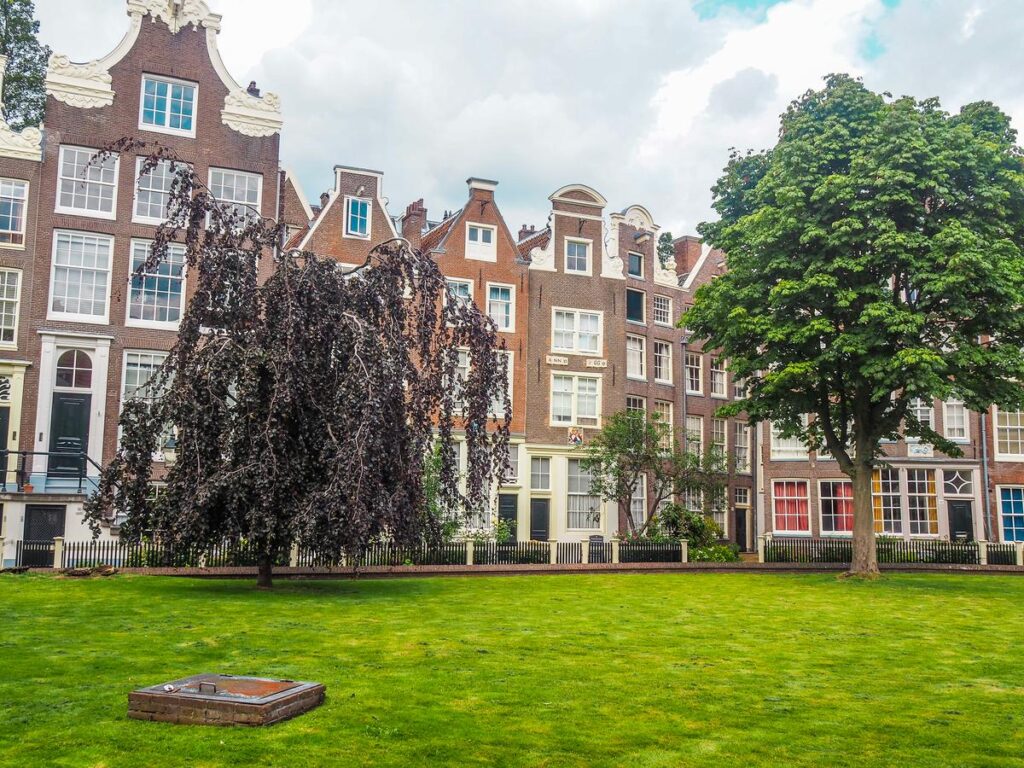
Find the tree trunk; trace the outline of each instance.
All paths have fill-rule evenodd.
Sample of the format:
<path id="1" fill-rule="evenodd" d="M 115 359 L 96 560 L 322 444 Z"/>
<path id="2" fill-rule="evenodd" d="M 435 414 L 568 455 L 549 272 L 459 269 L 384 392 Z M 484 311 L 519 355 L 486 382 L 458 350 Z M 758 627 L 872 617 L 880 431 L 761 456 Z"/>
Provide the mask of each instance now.
<path id="1" fill-rule="evenodd" d="M 876 552 L 876 539 L 874 529 L 874 516 L 872 496 L 872 465 L 857 465 L 853 478 L 853 500 L 854 514 L 851 567 L 847 575 L 862 578 L 877 578 L 879 574 Z"/>
<path id="2" fill-rule="evenodd" d="M 273 584 L 272 576 L 273 564 L 273 559 L 272 555 L 263 553 L 259 556 L 258 561 L 257 589 L 271 589 Z"/>

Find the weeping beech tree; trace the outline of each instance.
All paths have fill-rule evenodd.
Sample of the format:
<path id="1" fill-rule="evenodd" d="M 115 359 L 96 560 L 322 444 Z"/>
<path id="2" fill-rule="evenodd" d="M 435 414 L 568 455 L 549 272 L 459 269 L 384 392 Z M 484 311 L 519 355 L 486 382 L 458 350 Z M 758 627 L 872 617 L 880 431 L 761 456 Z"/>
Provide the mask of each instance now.
<path id="1" fill-rule="evenodd" d="M 130 541 L 154 534 L 171 543 L 202 546 L 243 538 L 258 554 L 259 586 L 270 586 L 273 562 L 294 542 L 328 555 L 358 555 L 373 538 L 384 537 L 404 545 L 439 538 L 442 522 L 431 508 L 464 515 L 488 505 L 492 483 L 506 468 L 509 411 L 506 364 L 493 323 L 473 305 L 447 298 L 447 283 L 434 262 L 399 239 L 375 247 L 362 265 L 350 271 L 311 252 L 280 251 L 281 226 L 244 207 L 220 203 L 192 171 L 164 148 L 155 147 L 144 162 L 142 173 L 151 172 L 160 161 L 175 164 L 166 222 L 157 229 L 149 259 L 134 274 L 153 273 L 184 245 L 184 262 L 192 294 L 181 321 L 177 342 L 140 396 L 124 404 L 119 448 L 85 507 L 94 534 L 117 514 L 124 516 L 120 537 Z M 166 468 L 163 492 L 152 496 L 153 456 L 173 429 L 176 459 Z M 452 432 L 463 428 L 468 456 L 466 475 L 460 478 Z M 429 501 L 424 491 L 424 467 L 435 451 L 439 458 Z M 467 379 L 458 379 L 458 350 L 468 350 L 472 363 Z M 108 151 L 140 151 L 141 143 L 126 139 Z M 490 415 L 494 400 L 506 403 L 504 414 Z"/>

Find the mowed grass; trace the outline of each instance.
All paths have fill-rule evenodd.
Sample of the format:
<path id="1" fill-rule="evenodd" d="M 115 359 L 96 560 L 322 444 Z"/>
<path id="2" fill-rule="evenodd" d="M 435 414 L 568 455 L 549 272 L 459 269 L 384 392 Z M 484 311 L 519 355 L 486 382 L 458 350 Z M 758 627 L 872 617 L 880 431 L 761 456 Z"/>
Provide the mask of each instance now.
<path id="1" fill-rule="evenodd" d="M 685 574 L 601 575 L 336 581 L 279 581 L 272 593 L 256 592 L 251 582 L 120 576 L 82 581 L 40 576 L 0 576 L 0 766 L 443 766 L 1024 766 L 1024 578 L 1005 576 L 890 575 L 876 583 L 843 582 L 830 575 Z M 124 716 L 129 690 L 204 671 L 271 676 L 325 682 L 329 698 L 321 708 L 300 718 L 264 729 L 201 727 L 131 721 Z"/>

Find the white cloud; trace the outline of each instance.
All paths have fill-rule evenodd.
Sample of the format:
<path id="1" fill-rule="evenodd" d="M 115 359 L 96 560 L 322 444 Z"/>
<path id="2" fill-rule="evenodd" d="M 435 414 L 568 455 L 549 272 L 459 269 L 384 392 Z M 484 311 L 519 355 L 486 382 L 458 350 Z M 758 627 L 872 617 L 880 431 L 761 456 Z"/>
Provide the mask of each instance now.
<path id="1" fill-rule="evenodd" d="M 1024 23 L 1018 0 L 903 0 L 892 10 L 880 0 L 786 0 L 757 15 L 733 10 L 704 21 L 679 0 L 519 0 L 512 2 L 381 0 L 208 0 L 224 17 L 220 46 L 227 65 L 241 83 L 251 79 L 281 95 L 286 119 L 281 152 L 313 198 L 331 183 L 334 163 L 382 169 L 393 214 L 421 195 L 434 215 L 463 204 L 467 175 L 499 179 L 498 202 L 514 230 L 523 222 L 542 224 L 548 211 L 547 194 L 566 183 L 585 182 L 599 189 L 616 209 L 637 202 L 647 205 L 660 222 L 680 235 L 710 215 L 710 191 L 732 146 L 762 148 L 775 142 L 780 111 L 833 70 L 861 74 L 871 88 L 920 96 L 939 95 L 948 109 L 979 98 L 993 100 L 1020 120 L 1024 117 L 1024 70 L 1018 62 Z M 112 48 L 125 30 L 124 0 L 36 0 L 44 40 L 76 60 L 96 58 Z"/>

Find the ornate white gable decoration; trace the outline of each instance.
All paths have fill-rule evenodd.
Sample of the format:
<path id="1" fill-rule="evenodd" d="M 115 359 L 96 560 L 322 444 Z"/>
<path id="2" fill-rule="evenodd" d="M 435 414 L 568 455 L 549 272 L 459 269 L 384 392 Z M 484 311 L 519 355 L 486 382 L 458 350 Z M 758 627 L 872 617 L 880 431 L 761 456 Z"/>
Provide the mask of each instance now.
<path id="1" fill-rule="evenodd" d="M 546 245 L 543 247 L 535 247 L 529 252 L 530 264 L 529 269 L 533 270 L 542 271 L 556 272 L 554 249 L 555 235 L 552 225 L 553 223 L 553 216 L 549 215 L 547 223 L 547 227 L 550 231 Z"/>
<path id="2" fill-rule="evenodd" d="M 260 96 L 250 94 L 235 81 L 225 67 L 215 42 L 221 26 L 222 16 L 211 12 L 203 0 L 127 0 L 127 12 L 130 19 L 130 29 L 111 53 L 100 59 L 84 63 L 71 62 L 67 55 L 51 55 L 46 81 L 46 92 L 68 105 L 81 108 L 97 108 L 112 105 L 114 97 L 109 70 L 131 50 L 136 41 L 144 18 L 148 16 L 152 23 L 163 22 L 174 35 L 191 27 L 194 31 L 205 29 L 211 62 L 228 91 L 222 111 L 222 123 L 246 136 L 259 137 L 270 136 L 280 131 L 282 124 L 279 96 L 271 93 Z"/>
<path id="3" fill-rule="evenodd" d="M 601 277 L 625 280 L 624 272 L 625 268 L 624 262 L 619 254 L 619 230 L 616 218 L 618 214 L 611 214 L 611 226 L 603 225 L 605 235 L 602 244 L 602 266 Z"/>

